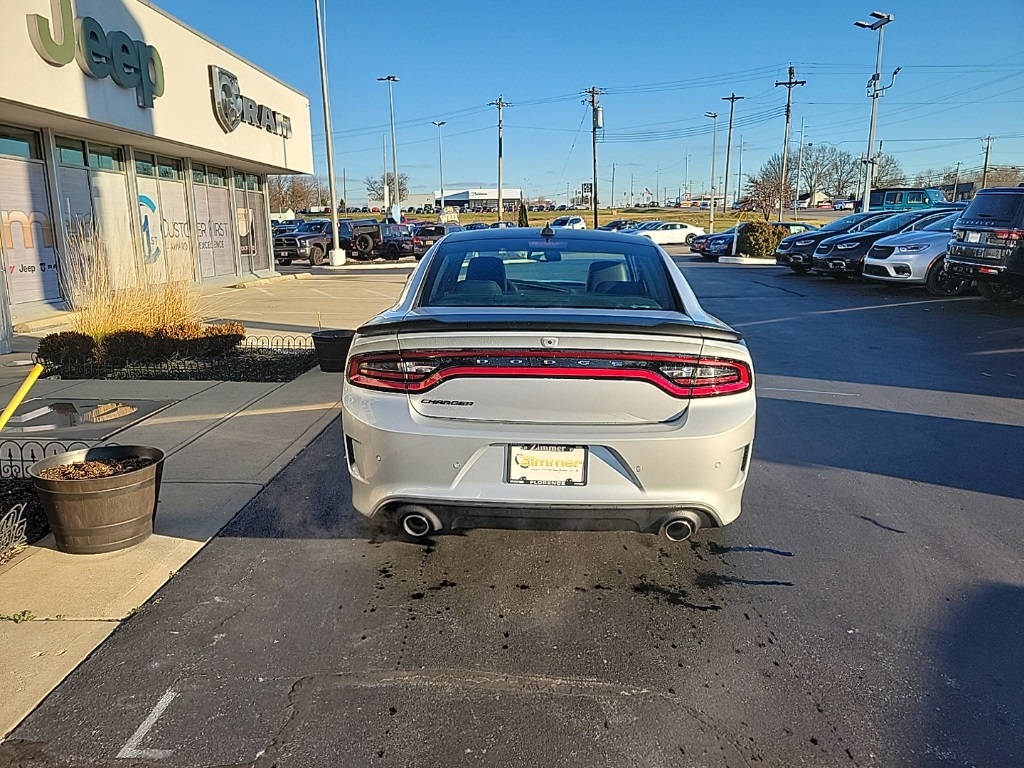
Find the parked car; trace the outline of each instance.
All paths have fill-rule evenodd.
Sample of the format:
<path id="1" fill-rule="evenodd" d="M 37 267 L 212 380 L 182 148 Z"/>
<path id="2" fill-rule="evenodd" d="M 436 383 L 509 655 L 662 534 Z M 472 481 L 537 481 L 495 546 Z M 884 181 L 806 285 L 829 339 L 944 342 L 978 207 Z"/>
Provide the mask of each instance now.
<path id="1" fill-rule="evenodd" d="M 961 294 L 970 288 L 972 280 L 946 270 L 944 260 L 954 224 L 960 217 L 960 213 L 956 212 L 945 216 L 918 230 L 883 238 L 872 246 L 864 260 L 863 275 L 866 279 L 914 285 L 924 285 L 929 293 L 936 296 L 953 296 Z"/>
<path id="2" fill-rule="evenodd" d="M 854 210 L 854 202 L 851 200 L 832 200 L 832 206 L 833 210 L 839 211 L 846 210 Z"/>
<path id="3" fill-rule="evenodd" d="M 870 205 L 869 210 L 912 210 L 932 207 L 938 204 L 948 202 L 941 190 L 933 188 L 915 187 L 892 187 L 872 190 L 869 201 Z M 854 211 L 862 211 L 862 201 L 857 199 L 854 203 Z"/>
<path id="4" fill-rule="evenodd" d="M 812 271 L 841 279 L 861 274 L 865 257 L 872 246 L 879 240 L 887 236 L 917 230 L 947 215 L 948 211 L 929 209 L 899 212 L 868 226 L 858 232 L 833 236 L 822 241 L 815 250 L 812 265 Z"/>
<path id="5" fill-rule="evenodd" d="M 955 275 L 975 280 L 982 296 L 991 301 L 1012 301 L 1024 295 L 1024 186 L 1013 188 L 989 188 L 980 190 L 954 226 L 945 261 L 948 269 Z"/>
<path id="6" fill-rule="evenodd" d="M 573 529 L 617 527 L 684 540 L 701 528 L 723 526 L 737 519 L 752 452 L 756 404 L 751 357 L 740 334 L 704 311 L 682 273 L 661 249 L 643 239 L 607 232 L 523 228 L 453 233 L 436 245 L 410 277 L 401 302 L 362 325 L 354 335 L 342 390 L 342 426 L 354 508 L 366 517 L 395 521 L 410 538 L 475 526 L 543 526 L 559 519 Z"/>
<path id="7" fill-rule="evenodd" d="M 448 234 L 464 230 L 461 225 L 452 223 L 442 223 L 440 224 L 426 224 L 417 228 L 414 234 L 417 241 L 414 255 L 417 260 L 422 259 L 423 255 L 439 240 Z"/>
<path id="8" fill-rule="evenodd" d="M 703 256 L 705 252 L 707 243 L 709 239 L 717 235 L 726 234 L 732 234 L 734 227 L 721 232 L 696 236 L 690 243 L 690 249 L 691 253 L 697 253 Z"/>
<path id="9" fill-rule="evenodd" d="M 727 232 L 709 236 L 703 245 L 702 256 L 707 259 L 716 261 L 722 256 L 728 255 L 731 251 L 734 240 L 747 224 L 743 223 L 736 227 L 730 228 Z M 806 222 L 770 222 L 772 227 L 783 230 L 788 234 L 804 234 L 818 229 L 817 225 Z"/>
<path id="10" fill-rule="evenodd" d="M 517 227 L 517 223 L 510 221 L 500 221 L 496 222 L 492 222 L 489 226 L 489 228 L 512 228 Z"/>
<path id="11" fill-rule="evenodd" d="M 610 231 L 618 231 L 638 225 L 637 221 L 630 219 L 616 219 L 598 227 L 599 230 Z"/>
<path id="12" fill-rule="evenodd" d="M 810 270 L 815 249 L 825 239 L 842 234 L 858 232 L 876 222 L 893 215 L 896 212 L 881 211 L 848 215 L 827 224 L 813 231 L 785 237 L 776 248 L 776 264 L 789 267 L 796 274 L 805 274 Z"/>
<path id="13" fill-rule="evenodd" d="M 274 237 L 274 257 L 277 264 L 286 266 L 297 260 L 308 260 L 311 266 L 319 266 L 326 263 L 328 253 L 333 245 L 333 234 L 330 220 L 313 220 L 305 222 L 292 231 Z M 340 220 L 338 224 L 339 247 L 351 253 L 354 258 L 369 259 L 374 252 L 380 250 L 382 244 L 381 225 L 373 220 Z"/>
<path id="14" fill-rule="evenodd" d="M 386 260 L 397 260 L 405 256 L 415 255 L 417 244 L 415 234 L 416 226 L 407 223 L 401 224 L 390 224 L 382 225 L 382 241 L 378 251 Z"/>
<path id="15" fill-rule="evenodd" d="M 586 229 L 586 224 L 583 218 L 577 215 L 560 216 L 550 223 L 550 227 L 555 228 L 582 229 Z"/>
<path id="16" fill-rule="evenodd" d="M 660 245 L 679 245 L 691 243 L 695 237 L 706 234 L 705 229 L 682 222 L 666 221 L 659 221 L 655 222 L 649 222 L 647 226 L 636 231 L 637 235 L 647 238 Z"/>
<path id="17" fill-rule="evenodd" d="M 471 231 L 476 230 L 484 229 L 488 229 L 490 225 L 484 222 L 474 222 L 463 225 L 463 229 Z"/>

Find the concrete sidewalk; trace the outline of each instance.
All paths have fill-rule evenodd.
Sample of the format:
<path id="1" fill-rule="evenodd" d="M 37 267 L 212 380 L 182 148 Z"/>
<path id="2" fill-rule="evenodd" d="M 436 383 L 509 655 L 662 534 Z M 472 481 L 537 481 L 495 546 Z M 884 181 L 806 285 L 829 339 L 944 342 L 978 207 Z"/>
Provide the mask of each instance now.
<path id="1" fill-rule="evenodd" d="M 113 436 L 109 442 L 155 445 L 167 453 L 154 536 L 129 550 L 101 555 L 67 555 L 56 551 L 51 534 L 0 567 L 0 617 L 26 612 L 34 618 L 20 623 L 0 619 L 0 738 L 4 737 L 123 621 L 139 608 L 339 415 L 341 377 L 314 370 L 287 384 L 226 382 L 39 380 L 29 397 L 46 397 L 171 400 L 174 404 Z M 406 278 L 402 274 L 354 280 L 351 276 L 288 280 L 254 290 L 220 292 L 204 298 L 213 315 L 242 321 L 254 334 L 305 334 L 319 326 L 351 329 L 394 301 Z M 0 357 L 0 401 L 7 403 L 29 368 L 10 364 L 27 359 L 38 338 L 17 336 L 14 341 L 15 354 Z"/>

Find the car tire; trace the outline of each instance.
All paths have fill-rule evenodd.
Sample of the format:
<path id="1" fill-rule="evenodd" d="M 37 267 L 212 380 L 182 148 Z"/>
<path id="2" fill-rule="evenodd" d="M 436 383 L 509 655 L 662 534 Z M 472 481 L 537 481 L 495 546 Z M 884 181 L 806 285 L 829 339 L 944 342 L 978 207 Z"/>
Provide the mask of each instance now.
<path id="1" fill-rule="evenodd" d="M 685 243 L 686 245 L 690 245 L 696 237 L 695 233 L 690 233 L 685 236 Z"/>
<path id="2" fill-rule="evenodd" d="M 384 256 L 386 260 L 393 261 L 397 261 L 400 257 L 400 253 L 398 247 L 392 243 L 386 248 Z"/>
<path id="3" fill-rule="evenodd" d="M 1017 286 L 999 282 L 979 282 L 977 287 L 980 295 L 987 300 L 1006 303 L 1014 301 L 1024 295 L 1024 287 Z"/>
<path id="4" fill-rule="evenodd" d="M 369 234 L 363 233 L 356 237 L 353 244 L 356 251 L 365 256 L 369 255 L 373 249 L 373 239 Z"/>
<path id="5" fill-rule="evenodd" d="M 292 260 L 290 259 L 277 259 L 276 262 L 279 266 L 288 266 L 292 264 Z"/>
<path id="6" fill-rule="evenodd" d="M 789 269 L 793 272 L 798 275 L 806 275 L 810 268 L 808 265 L 799 265 L 789 264 Z"/>
<path id="7" fill-rule="evenodd" d="M 967 291 L 971 283 L 970 279 L 953 275 L 944 269 L 944 261 L 940 258 L 929 269 L 926 279 L 926 290 L 931 296 L 943 297 L 958 296 Z"/>
<path id="8" fill-rule="evenodd" d="M 324 251 L 320 246 L 313 246 L 311 249 L 309 259 L 311 266 L 320 266 L 324 265 L 326 261 Z"/>

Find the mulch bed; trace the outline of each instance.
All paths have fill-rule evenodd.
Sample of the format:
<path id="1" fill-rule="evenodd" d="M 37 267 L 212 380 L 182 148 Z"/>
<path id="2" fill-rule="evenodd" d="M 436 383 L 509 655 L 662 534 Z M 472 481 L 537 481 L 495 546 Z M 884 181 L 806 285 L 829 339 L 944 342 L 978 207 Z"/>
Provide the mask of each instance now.
<path id="1" fill-rule="evenodd" d="M 218 358 L 186 360 L 119 365 L 104 365 L 91 363 L 48 365 L 44 376 L 58 375 L 65 379 L 153 380 L 183 380 L 196 381 L 205 380 L 251 382 L 287 382 L 312 369 L 317 363 L 316 350 L 304 348 L 288 349 L 253 347 L 239 349 Z"/>
<path id="2" fill-rule="evenodd" d="M 99 459 L 50 467 L 38 472 L 39 477 L 49 480 L 78 480 L 102 478 L 125 474 L 147 467 L 155 463 L 154 459 L 141 457 L 128 459 Z"/>
<path id="3" fill-rule="evenodd" d="M 26 522 L 26 532 L 28 543 L 32 543 L 41 539 L 49 533 L 50 529 L 41 504 L 30 479 L 14 477 L 10 478 L 0 478 L 0 516 L 4 515 L 16 504 L 27 503 L 22 515 Z"/>

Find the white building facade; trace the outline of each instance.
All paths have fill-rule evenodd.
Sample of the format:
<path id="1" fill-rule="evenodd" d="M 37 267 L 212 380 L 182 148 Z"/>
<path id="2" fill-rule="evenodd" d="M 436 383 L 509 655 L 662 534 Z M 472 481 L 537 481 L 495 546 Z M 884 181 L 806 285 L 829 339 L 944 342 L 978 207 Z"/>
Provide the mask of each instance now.
<path id="1" fill-rule="evenodd" d="M 498 206 L 498 188 L 479 188 L 478 189 L 444 190 L 444 205 L 457 208 L 494 207 Z M 522 200 L 522 190 L 518 188 L 502 188 L 502 201 L 503 207 L 517 207 Z M 441 206 L 440 189 L 434 192 L 435 206 Z"/>
<path id="2" fill-rule="evenodd" d="M 227 281 L 245 275 L 267 276 L 274 271 L 265 175 L 313 172 L 308 98 L 143 0 L 5 0 L 0 8 L 0 177 L 0 251 L 5 279 L 0 284 L 0 337 L 9 336 L 10 323 L 46 315 L 65 307 L 60 276 L 69 240 L 86 230 L 101 238 L 113 269 L 141 268 L 169 279 L 174 261 L 195 282 Z"/>

